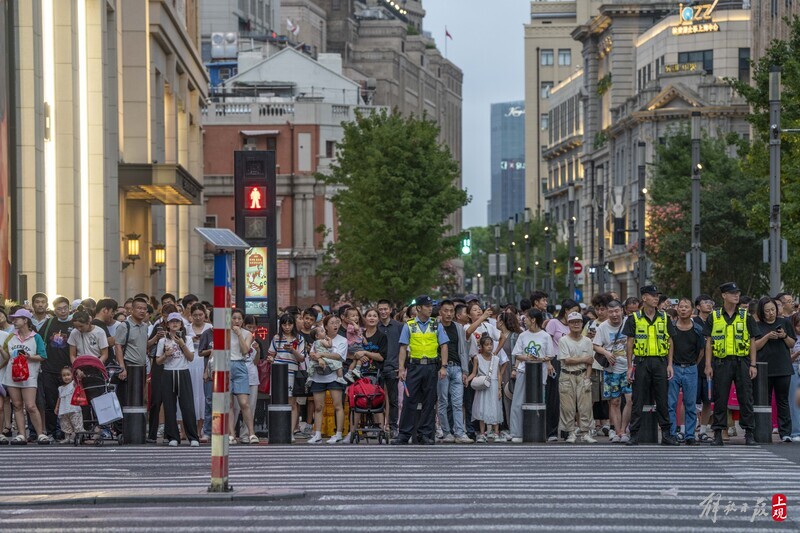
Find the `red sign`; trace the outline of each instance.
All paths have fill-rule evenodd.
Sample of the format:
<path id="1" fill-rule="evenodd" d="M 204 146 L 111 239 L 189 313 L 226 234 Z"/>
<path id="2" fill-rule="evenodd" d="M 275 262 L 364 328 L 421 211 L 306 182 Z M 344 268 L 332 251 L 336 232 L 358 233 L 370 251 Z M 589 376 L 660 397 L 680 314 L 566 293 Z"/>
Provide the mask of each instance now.
<path id="1" fill-rule="evenodd" d="M 583 265 L 579 262 L 575 261 L 573 264 L 573 271 L 575 275 L 577 275 L 581 274 L 583 270 Z"/>
<path id="2" fill-rule="evenodd" d="M 785 495 L 781 494 L 774 494 L 772 498 L 772 516 L 773 520 L 781 522 L 786 520 L 787 516 L 787 500 Z"/>
<path id="3" fill-rule="evenodd" d="M 266 187 L 262 186 L 244 186 L 244 209 L 251 210 L 261 210 L 265 209 L 266 200 Z"/>

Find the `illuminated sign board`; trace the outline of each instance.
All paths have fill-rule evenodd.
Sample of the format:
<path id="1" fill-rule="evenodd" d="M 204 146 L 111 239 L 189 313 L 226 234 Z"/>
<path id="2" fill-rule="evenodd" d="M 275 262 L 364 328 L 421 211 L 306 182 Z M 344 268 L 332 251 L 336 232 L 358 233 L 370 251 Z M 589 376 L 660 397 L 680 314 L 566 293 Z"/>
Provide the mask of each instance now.
<path id="1" fill-rule="evenodd" d="M 511 160 L 500 160 L 500 170 L 525 170 L 525 161 Z"/>
<path id="2" fill-rule="evenodd" d="M 520 117 L 524 115 L 525 115 L 525 109 L 521 107 L 517 106 L 510 106 L 506 114 L 503 116 L 508 117 Z"/>
<path id="3" fill-rule="evenodd" d="M 671 28 L 673 35 L 687 35 L 719 31 L 719 25 L 712 18 L 712 14 L 717 5 L 719 0 L 715 0 L 710 4 L 701 4 L 690 6 L 679 3 L 679 23 Z"/>
<path id="4" fill-rule="evenodd" d="M 683 63 L 681 64 L 670 64 L 664 65 L 664 72 L 667 73 L 694 72 L 699 71 L 700 69 L 698 63 Z"/>

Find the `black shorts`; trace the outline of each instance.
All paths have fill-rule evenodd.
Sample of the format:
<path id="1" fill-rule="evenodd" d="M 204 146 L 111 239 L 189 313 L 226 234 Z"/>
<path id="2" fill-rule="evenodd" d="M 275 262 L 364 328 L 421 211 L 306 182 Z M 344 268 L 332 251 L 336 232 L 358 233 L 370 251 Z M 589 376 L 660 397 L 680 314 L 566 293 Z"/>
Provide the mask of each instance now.
<path id="1" fill-rule="evenodd" d="M 321 383 L 314 381 L 310 388 L 310 392 L 313 396 L 314 393 L 323 393 L 327 391 L 344 391 L 345 386 L 335 381 L 327 383 Z"/>

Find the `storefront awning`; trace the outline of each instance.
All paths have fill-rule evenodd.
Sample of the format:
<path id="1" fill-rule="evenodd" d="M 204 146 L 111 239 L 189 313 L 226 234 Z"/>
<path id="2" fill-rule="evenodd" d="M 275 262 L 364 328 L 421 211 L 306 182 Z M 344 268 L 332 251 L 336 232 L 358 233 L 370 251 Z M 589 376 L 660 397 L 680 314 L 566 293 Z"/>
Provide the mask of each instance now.
<path id="1" fill-rule="evenodd" d="M 127 200 L 140 200 L 167 205 L 200 205 L 202 187 L 196 179 L 184 168 L 178 164 L 130 164 L 124 163 L 119 165 L 119 186 L 127 192 Z"/>
<path id="2" fill-rule="evenodd" d="M 279 130 L 240 130 L 240 134 L 248 137 L 261 136 L 271 136 L 280 134 Z"/>

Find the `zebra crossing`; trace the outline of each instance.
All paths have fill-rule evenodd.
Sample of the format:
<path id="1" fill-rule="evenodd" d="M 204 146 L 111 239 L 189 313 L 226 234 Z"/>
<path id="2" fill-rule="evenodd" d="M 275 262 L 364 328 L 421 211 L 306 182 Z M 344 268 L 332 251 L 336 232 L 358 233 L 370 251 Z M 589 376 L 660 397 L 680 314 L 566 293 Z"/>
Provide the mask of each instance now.
<path id="1" fill-rule="evenodd" d="M 128 531 L 139 528 L 156 531 L 253 529 L 267 531 L 570 531 L 759 531 L 798 530 L 800 522 L 800 466 L 761 447 L 730 446 L 725 448 L 640 446 L 632 449 L 615 446 L 495 446 L 252 446 L 231 448 L 230 483 L 237 489 L 249 487 L 303 489 L 305 498 L 270 502 L 199 503 L 195 505 L 159 503 L 159 495 L 178 489 L 208 487 L 210 449 L 151 447 L 52 448 L 34 447 L 0 449 L 0 501 L 11 496 L 123 490 L 152 492 L 152 503 L 81 506 L 0 506 L 0 530 L 35 530 L 94 529 Z M 789 502 L 787 522 L 774 522 L 771 518 L 772 494 L 784 494 Z M 701 505 L 711 494 L 720 496 L 715 514 L 713 503 Z M 767 515 L 753 518 L 760 497 Z"/>

